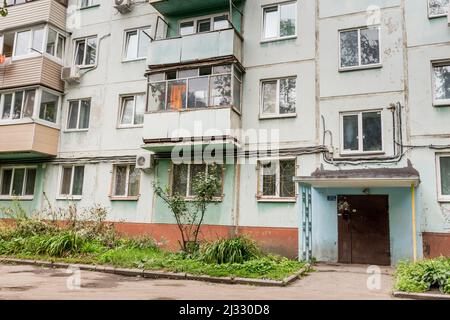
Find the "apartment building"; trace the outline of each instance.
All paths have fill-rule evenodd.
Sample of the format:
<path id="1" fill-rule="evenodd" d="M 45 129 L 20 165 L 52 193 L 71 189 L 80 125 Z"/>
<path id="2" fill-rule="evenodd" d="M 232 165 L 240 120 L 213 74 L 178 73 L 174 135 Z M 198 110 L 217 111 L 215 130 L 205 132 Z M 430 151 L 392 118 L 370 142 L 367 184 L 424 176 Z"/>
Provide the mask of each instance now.
<path id="1" fill-rule="evenodd" d="M 387 265 L 406 259 L 450 254 L 450 121 L 449 100 L 450 41 L 447 0 L 348 0 L 344 1 L 320 0 L 161 0 L 139 1 L 81 0 L 38 0 L 34 1 L 10 1 L 9 14 L 0 20 L 2 42 L 0 119 L 0 206 L 10 206 L 16 199 L 30 211 L 42 209 L 49 202 L 61 208 L 75 202 L 80 209 L 99 204 L 108 208 L 108 220 L 116 222 L 118 229 L 129 234 L 150 234 L 170 248 L 178 247 L 176 223 L 165 203 L 152 192 L 155 181 L 188 199 L 193 196 L 192 183 L 196 173 L 208 171 L 213 164 L 218 165 L 222 186 L 207 214 L 201 236 L 207 239 L 248 233 L 267 250 L 292 257 L 330 261 Z"/>

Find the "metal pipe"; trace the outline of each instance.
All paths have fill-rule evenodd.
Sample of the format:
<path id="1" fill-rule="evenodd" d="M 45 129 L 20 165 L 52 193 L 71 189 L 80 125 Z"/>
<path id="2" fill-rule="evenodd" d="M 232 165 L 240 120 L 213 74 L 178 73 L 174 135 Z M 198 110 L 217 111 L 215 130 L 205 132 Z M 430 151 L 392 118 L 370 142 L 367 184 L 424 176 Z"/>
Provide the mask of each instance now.
<path id="1" fill-rule="evenodd" d="M 417 260 L 417 248 L 416 229 L 416 217 L 415 198 L 415 185 L 413 184 L 411 184 L 411 196 L 412 216 L 412 230 L 413 250 L 413 261 L 416 262 Z"/>

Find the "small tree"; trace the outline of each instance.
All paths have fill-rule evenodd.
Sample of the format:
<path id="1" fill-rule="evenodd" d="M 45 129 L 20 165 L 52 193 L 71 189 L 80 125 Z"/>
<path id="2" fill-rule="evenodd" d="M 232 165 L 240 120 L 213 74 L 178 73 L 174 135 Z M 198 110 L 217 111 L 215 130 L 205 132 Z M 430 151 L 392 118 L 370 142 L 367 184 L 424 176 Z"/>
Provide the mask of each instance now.
<path id="1" fill-rule="evenodd" d="M 208 172 L 199 173 L 194 177 L 192 187 L 194 195 L 193 199 L 188 199 L 171 191 L 168 185 L 164 189 L 157 183 L 154 184 L 155 193 L 167 204 L 175 219 L 181 235 L 181 242 L 179 241 L 182 250 L 187 253 L 193 253 L 198 247 L 198 239 L 201 226 L 203 222 L 209 205 L 220 190 L 221 182 L 217 174 L 219 169 L 217 165 L 208 167 Z"/>

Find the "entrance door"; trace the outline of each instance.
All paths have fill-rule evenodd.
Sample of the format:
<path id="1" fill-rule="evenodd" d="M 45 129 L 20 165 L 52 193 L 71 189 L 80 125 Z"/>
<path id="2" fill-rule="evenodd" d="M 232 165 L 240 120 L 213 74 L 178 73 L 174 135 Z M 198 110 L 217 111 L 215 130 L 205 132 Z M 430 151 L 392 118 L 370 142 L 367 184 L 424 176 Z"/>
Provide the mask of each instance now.
<path id="1" fill-rule="evenodd" d="M 383 265 L 390 265 L 389 217 L 388 209 L 388 196 L 380 195 L 349 195 L 349 196 L 338 196 L 338 256 L 339 262 L 344 263 L 370 264 Z"/>

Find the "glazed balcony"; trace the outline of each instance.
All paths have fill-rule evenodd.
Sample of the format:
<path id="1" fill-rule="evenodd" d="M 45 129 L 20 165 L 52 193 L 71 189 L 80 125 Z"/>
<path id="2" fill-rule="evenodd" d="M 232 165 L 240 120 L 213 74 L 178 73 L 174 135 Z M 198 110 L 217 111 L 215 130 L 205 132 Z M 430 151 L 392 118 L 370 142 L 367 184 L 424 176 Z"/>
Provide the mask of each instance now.
<path id="1" fill-rule="evenodd" d="M 31 158 L 52 157 L 57 155 L 59 136 L 59 129 L 34 122 L 28 122 L 24 123 L 10 124 L 4 125 L 0 125 L 0 160 L 23 158 Z"/>
<path id="2" fill-rule="evenodd" d="M 148 60 L 149 67 L 160 65 L 168 65 L 183 64 L 198 61 L 216 59 L 226 57 L 233 57 L 242 62 L 242 38 L 234 28 L 226 29 L 201 33 L 197 33 L 183 36 L 152 41 L 150 45 Z"/>
<path id="3" fill-rule="evenodd" d="M 21 87 L 41 84 L 58 91 L 64 91 L 64 84 L 61 80 L 61 70 L 62 66 L 54 61 L 42 55 L 37 56 L 32 58 L 13 60 L 8 64 L 0 66 L 0 90 L 2 90 L 17 87 Z"/>
<path id="4" fill-rule="evenodd" d="M 30 25 L 42 23 L 50 23 L 63 30 L 66 28 L 66 7 L 64 4 L 68 0 L 36 0 L 7 7 L 8 11 L 8 15 L 5 17 L 1 17 L 0 22 L 0 31 L 3 31 L 11 29 L 19 28 L 23 25 Z"/>

